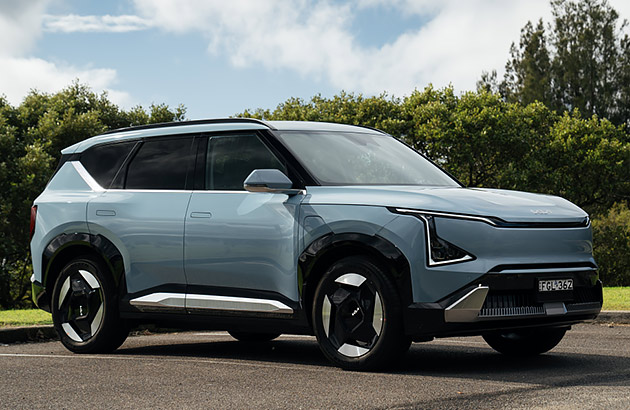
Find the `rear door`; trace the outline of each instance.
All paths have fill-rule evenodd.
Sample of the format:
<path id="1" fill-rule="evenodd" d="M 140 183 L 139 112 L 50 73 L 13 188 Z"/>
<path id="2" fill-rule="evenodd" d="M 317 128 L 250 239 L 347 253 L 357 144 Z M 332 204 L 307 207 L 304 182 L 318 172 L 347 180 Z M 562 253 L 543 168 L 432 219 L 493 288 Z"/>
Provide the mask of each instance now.
<path id="1" fill-rule="evenodd" d="M 168 138 L 149 138 L 139 143 L 117 176 L 111 188 L 88 204 L 87 215 L 90 233 L 104 235 L 118 247 L 123 254 L 127 290 L 132 304 L 138 307 L 159 308 L 183 311 L 186 282 L 183 263 L 184 219 L 192 191 L 192 174 L 194 163 L 193 136 L 180 136 Z"/>
<path id="2" fill-rule="evenodd" d="M 232 310 L 258 312 L 292 313 L 288 306 L 298 300 L 297 279 L 297 215 L 303 195 L 289 196 L 285 194 L 263 193 L 254 193 L 243 190 L 243 181 L 255 169 L 278 169 L 287 174 L 287 166 L 266 144 L 259 134 L 253 132 L 210 135 L 200 147 L 197 176 L 202 185 L 194 190 L 186 216 L 185 231 L 185 268 L 188 284 L 187 307 L 191 310 Z"/>

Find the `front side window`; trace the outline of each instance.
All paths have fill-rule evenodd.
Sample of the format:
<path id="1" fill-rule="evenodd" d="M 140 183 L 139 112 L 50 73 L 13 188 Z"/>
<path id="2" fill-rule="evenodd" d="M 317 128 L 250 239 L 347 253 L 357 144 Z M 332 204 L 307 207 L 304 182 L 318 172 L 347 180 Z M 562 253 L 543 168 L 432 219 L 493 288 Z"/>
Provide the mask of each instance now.
<path id="1" fill-rule="evenodd" d="M 213 137 L 209 139 L 206 164 L 206 189 L 213 190 L 243 190 L 243 182 L 254 169 L 277 169 L 287 174 L 286 168 L 255 134 L 247 135 L 234 135 Z"/>
<path id="2" fill-rule="evenodd" d="M 394 138 L 385 134 L 345 132 L 301 131 L 277 132 L 278 137 L 314 177 L 323 185 L 400 185 L 445 186 L 459 187 L 460 185 L 441 169 L 415 151 Z"/>
<path id="3" fill-rule="evenodd" d="M 149 139 L 144 142 L 129 165 L 127 173 L 125 188 L 131 189 L 185 190 L 187 171 L 194 162 L 194 154 L 191 149 L 193 137 L 187 137 L 165 140 L 155 140 Z"/>

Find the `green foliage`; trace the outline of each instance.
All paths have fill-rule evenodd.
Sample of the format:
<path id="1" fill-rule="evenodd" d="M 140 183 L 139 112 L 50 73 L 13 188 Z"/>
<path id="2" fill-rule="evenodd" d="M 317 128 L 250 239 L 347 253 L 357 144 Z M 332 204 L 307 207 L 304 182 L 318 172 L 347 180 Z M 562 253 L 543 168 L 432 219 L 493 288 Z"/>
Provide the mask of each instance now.
<path id="1" fill-rule="evenodd" d="M 76 82 L 56 94 L 49 94 L 31 91 L 19 107 L 13 107 L 0 97 L 0 307 L 7 308 L 30 305 L 30 283 L 28 279 L 32 272 L 28 253 L 30 208 L 33 201 L 46 185 L 59 159 L 61 149 L 110 129 L 159 122 L 180 121 L 185 119 L 185 109 L 182 105 L 173 110 L 163 104 L 151 105 L 148 112 L 139 106 L 127 111 L 121 109 L 109 101 L 106 93 L 98 95 L 91 91 L 88 86 Z"/>
<path id="2" fill-rule="evenodd" d="M 530 21 L 523 27 L 518 48 L 512 44 L 504 78 L 498 85 L 495 73 L 483 73 L 477 88 L 500 92 L 507 101 L 528 104 L 534 101 L 539 101 L 554 109 L 561 111 L 577 109 L 586 116 L 597 115 L 601 118 L 606 118 L 617 124 L 630 124 L 630 40 L 625 30 L 627 21 L 619 22 L 619 15 L 606 0 L 551 0 L 553 20 L 546 31 L 541 19 L 535 27 Z"/>
<path id="3" fill-rule="evenodd" d="M 601 268 L 599 270 L 601 279 L 605 286 L 630 286 L 630 210 L 627 205 L 623 203 L 619 203 L 612 207 L 609 212 L 597 218 L 593 219 L 592 223 L 593 229 L 594 253 L 596 259 Z"/>
<path id="4" fill-rule="evenodd" d="M 237 116 L 241 117 L 271 120 L 300 121 L 322 121 L 374 127 L 381 129 L 396 135 L 405 134 L 406 124 L 399 119 L 402 115 L 400 100 L 388 97 L 387 94 L 367 98 L 360 95 L 349 94 L 342 91 L 340 94 L 329 99 L 317 95 L 307 102 L 298 98 L 291 98 L 280 104 L 272 111 L 265 109 L 247 110 Z"/>

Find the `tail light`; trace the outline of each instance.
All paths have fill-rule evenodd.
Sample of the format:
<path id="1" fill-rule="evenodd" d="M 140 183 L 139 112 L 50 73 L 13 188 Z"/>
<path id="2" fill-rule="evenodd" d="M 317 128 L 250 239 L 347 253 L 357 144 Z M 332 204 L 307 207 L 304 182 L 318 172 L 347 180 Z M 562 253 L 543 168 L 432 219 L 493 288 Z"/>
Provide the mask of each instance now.
<path id="1" fill-rule="evenodd" d="M 37 205 L 33 205 L 31 209 L 30 220 L 30 239 L 32 239 L 33 235 L 34 235 L 36 222 L 37 210 Z"/>

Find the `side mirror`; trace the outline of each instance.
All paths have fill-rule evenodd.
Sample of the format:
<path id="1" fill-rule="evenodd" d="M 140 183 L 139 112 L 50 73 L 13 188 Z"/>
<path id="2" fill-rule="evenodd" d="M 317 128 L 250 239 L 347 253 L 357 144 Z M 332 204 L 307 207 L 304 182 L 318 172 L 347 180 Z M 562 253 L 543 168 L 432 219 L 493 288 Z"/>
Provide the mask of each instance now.
<path id="1" fill-rule="evenodd" d="M 292 188 L 293 183 L 284 173 L 276 169 L 256 169 L 246 178 L 243 185 L 245 190 L 252 192 L 282 193 L 289 195 L 297 195 L 301 190 Z"/>

